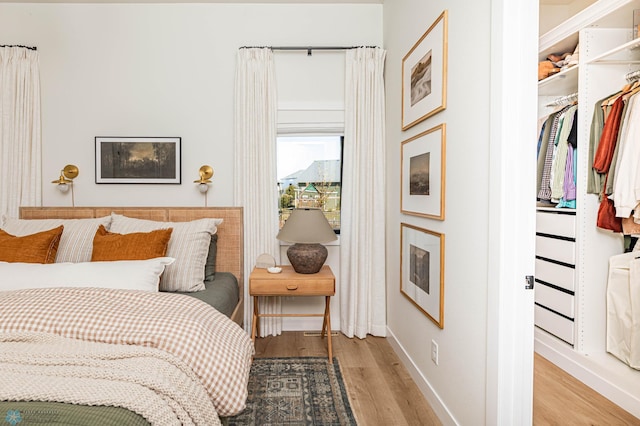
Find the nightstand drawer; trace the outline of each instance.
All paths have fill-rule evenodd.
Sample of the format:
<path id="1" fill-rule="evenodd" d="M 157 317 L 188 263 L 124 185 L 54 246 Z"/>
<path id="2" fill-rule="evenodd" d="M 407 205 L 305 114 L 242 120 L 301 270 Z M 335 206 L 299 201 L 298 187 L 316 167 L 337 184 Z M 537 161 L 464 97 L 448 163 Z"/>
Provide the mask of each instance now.
<path id="1" fill-rule="evenodd" d="M 335 285 L 334 280 L 288 280 L 281 282 L 274 280 L 266 280 L 252 279 L 250 285 L 250 294 L 253 296 L 267 295 L 271 296 L 290 295 L 305 296 L 326 295 L 334 295 L 335 291 Z"/>

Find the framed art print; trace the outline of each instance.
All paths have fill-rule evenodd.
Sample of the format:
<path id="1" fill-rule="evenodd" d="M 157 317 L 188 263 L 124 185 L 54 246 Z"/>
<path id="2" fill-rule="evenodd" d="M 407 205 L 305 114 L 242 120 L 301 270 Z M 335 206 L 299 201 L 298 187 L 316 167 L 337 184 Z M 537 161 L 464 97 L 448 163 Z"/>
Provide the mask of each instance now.
<path id="1" fill-rule="evenodd" d="M 402 61 L 402 130 L 405 130 L 446 108 L 447 58 L 448 45 L 447 41 L 448 25 L 448 14 L 446 9 L 429 28 L 405 56 Z"/>
<path id="2" fill-rule="evenodd" d="M 445 183 L 446 125 L 443 123 L 402 142 L 401 147 L 401 213 L 441 220 L 445 219 Z"/>
<path id="3" fill-rule="evenodd" d="M 109 183 L 121 184 L 126 183 L 149 184 L 181 184 L 181 137 L 95 137 L 96 184 Z"/>
<path id="4" fill-rule="evenodd" d="M 401 222 L 401 267 L 400 290 L 405 297 L 439 327 L 444 329 L 444 235 L 438 233 Z"/>

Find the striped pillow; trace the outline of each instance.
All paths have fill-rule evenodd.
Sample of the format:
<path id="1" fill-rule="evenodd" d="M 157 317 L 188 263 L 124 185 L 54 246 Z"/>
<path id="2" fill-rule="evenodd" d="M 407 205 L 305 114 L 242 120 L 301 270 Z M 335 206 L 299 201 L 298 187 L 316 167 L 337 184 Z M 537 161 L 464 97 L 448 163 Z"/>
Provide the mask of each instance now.
<path id="1" fill-rule="evenodd" d="M 205 267 L 211 238 L 217 231 L 217 227 L 223 219 L 212 219 L 208 218 L 195 220 L 187 222 L 162 222 L 132 218 L 112 213 L 112 221 L 109 231 L 114 233 L 125 234 L 137 232 L 148 232 L 159 229 L 173 228 L 169 241 L 166 256 L 177 259 L 173 264 L 167 266 L 160 282 L 160 291 L 175 292 L 173 291 L 191 292 L 204 290 Z"/>
<path id="2" fill-rule="evenodd" d="M 102 218 L 80 219 L 19 219 L 4 217 L 3 225 L 2 229 L 7 233 L 18 236 L 24 236 L 51 229 L 63 225 L 64 229 L 59 244 L 56 259 L 56 263 L 65 262 L 87 262 L 91 261 L 94 237 L 99 226 L 102 225 L 108 229 L 111 222 L 111 216 L 100 217 Z"/>

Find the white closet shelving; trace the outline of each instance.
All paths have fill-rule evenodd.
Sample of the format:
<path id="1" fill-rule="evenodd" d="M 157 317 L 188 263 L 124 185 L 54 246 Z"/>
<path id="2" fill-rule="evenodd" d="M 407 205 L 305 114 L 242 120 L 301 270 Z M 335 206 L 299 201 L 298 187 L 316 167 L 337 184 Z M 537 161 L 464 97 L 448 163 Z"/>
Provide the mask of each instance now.
<path id="1" fill-rule="evenodd" d="M 640 38 L 636 38 L 620 45 L 618 45 L 611 49 L 597 56 L 589 61 L 590 64 L 621 64 L 625 65 L 640 64 Z"/>
<path id="2" fill-rule="evenodd" d="M 625 83 L 624 74 L 640 68 L 640 39 L 633 39 L 633 9 L 640 9 L 640 0 L 559 1 L 541 0 L 541 21 L 552 12 L 554 21 L 558 19 L 557 11 L 566 12 L 563 22 L 540 37 L 539 60 L 544 60 L 548 54 L 571 51 L 579 41 L 579 65 L 539 82 L 539 114 L 549 112 L 547 105 L 557 98 L 578 93 L 577 209 L 559 209 L 537 208 L 536 278 L 546 284 L 536 283 L 536 351 L 640 419 L 640 372 L 631 368 L 606 352 L 606 311 L 605 298 L 609 256 L 623 252 L 623 243 L 620 235 L 598 229 L 595 224 L 598 207 L 598 196 L 586 193 L 589 166 L 587 158 L 591 121 L 595 102 L 620 89 Z"/>
<path id="3" fill-rule="evenodd" d="M 577 89 L 578 85 L 578 77 L 579 65 L 576 65 L 551 76 L 539 82 L 538 89 L 539 96 L 545 96 L 554 97 L 558 95 L 558 93 L 571 93 Z"/>

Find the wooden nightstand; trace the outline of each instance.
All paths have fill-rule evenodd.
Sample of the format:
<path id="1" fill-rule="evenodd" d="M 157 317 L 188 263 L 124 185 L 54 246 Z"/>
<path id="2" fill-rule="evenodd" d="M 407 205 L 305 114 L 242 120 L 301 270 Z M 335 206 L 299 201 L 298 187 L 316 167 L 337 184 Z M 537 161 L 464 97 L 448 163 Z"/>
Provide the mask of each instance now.
<path id="1" fill-rule="evenodd" d="M 254 299 L 251 339 L 255 340 L 256 332 L 259 325 L 259 318 L 264 317 L 324 317 L 321 335 L 323 339 L 326 330 L 327 335 L 329 363 L 332 363 L 332 349 L 330 315 L 330 299 L 335 293 L 335 278 L 329 266 L 325 265 L 317 274 L 297 274 L 291 266 L 284 265 L 281 273 L 269 273 L 266 269 L 254 268 L 249 278 L 249 293 Z M 323 314 L 259 314 L 258 296 L 325 296 L 325 309 Z"/>

